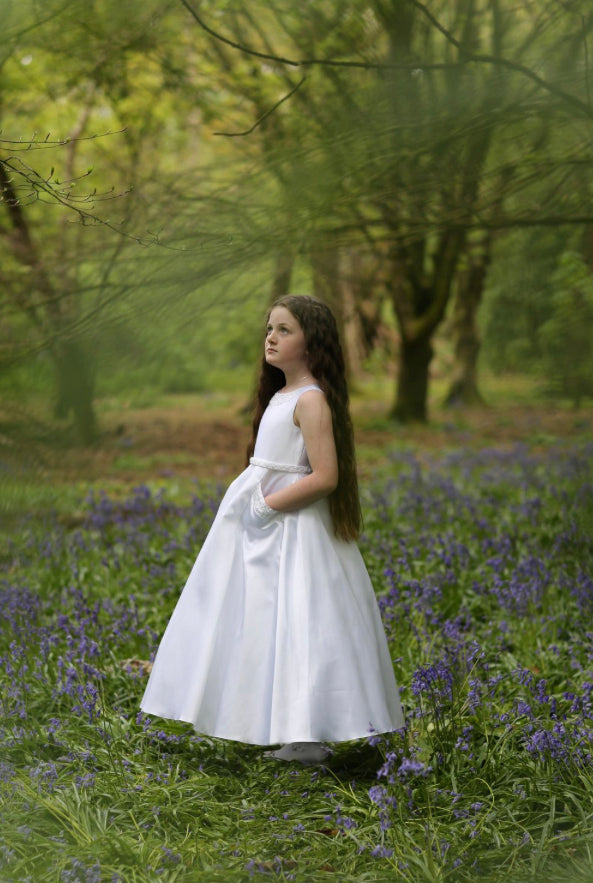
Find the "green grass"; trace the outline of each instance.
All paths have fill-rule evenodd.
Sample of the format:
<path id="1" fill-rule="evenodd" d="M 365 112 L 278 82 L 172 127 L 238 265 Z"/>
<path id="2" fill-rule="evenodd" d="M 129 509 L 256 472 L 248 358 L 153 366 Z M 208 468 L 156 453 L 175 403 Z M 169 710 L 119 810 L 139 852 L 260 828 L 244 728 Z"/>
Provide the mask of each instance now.
<path id="1" fill-rule="evenodd" d="M 375 585 L 383 599 L 386 628 L 409 719 L 407 731 L 377 741 L 339 744 L 325 768 L 305 768 L 264 760 L 261 748 L 195 736 L 190 726 L 137 716 L 145 678 L 134 661 L 149 658 L 211 520 L 216 491 L 209 485 L 190 486 L 174 480 L 126 494 L 116 481 L 90 500 L 71 492 L 59 503 L 71 512 L 26 519 L 6 545 L 0 591 L 2 631 L 0 635 L 0 879 L 2 883 L 185 882 L 276 880 L 431 883 L 483 880 L 492 883 L 583 883 L 591 879 L 593 836 L 593 725 L 590 706 L 590 597 L 593 464 L 589 448 L 557 446 L 546 452 L 458 452 L 438 461 L 395 452 L 376 480 L 363 486 L 366 529 L 361 545 Z M 420 765 L 404 772 L 404 761 Z M 427 676 L 438 663 L 440 674 Z"/>
<path id="2" fill-rule="evenodd" d="M 129 453 L 125 453 L 118 456 L 112 461 L 112 469 L 133 470 L 140 470 L 153 473 L 159 470 L 168 469 L 173 469 L 177 466 L 194 465 L 196 458 L 188 454 L 172 452 L 174 453 L 155 453 L 147 455 L 138 455 Z"/>

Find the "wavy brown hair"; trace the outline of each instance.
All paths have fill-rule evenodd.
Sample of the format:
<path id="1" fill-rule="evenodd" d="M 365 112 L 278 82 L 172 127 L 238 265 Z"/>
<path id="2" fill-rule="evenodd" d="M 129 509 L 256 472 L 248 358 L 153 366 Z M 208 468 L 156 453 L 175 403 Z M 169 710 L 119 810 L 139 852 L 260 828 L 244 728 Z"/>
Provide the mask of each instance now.
<path id="1" fill-rule="evenodd" d="M 266 324 L 272 309 L 284 306 L 299 322 L 305 338 L 309 370 L 324 393 L 331 411 L 334 437 L 338 462 L 338 483 L 336 488 L 329 496 L 329 505 L 336 536 L 346 540 L 357 539 L 361 526 L 361 517 L 352 422 L 349 409 L 349 398 L 345 375 L 345 365 L 335 318 L 328 306 L 314 297 L 303 295 L 286 295 L 275 301 L 267 314 Z M 262 416 L 272 396 L 285 385 L 284 372 L 268 363 L 263 356 L 255 404 L 252 438 L 247 451 L 248 460 L 252 456 Z"/>

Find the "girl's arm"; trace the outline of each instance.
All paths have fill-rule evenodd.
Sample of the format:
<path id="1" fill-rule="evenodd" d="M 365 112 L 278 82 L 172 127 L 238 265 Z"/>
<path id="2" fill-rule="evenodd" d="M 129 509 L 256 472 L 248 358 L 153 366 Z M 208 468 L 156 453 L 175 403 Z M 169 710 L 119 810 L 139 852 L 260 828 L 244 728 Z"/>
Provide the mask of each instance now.
<path id="1" fill-rule="evenodd" d="M 333 432 L 331 411 L 323 393 L 311 390 L 304 393 L 299 397 L 295 410 L 295 423 L 300 426 L 312 472 L 293 484 L 272 493 L 265 497 L 265 502 L 272 508 L 281 512 L 297 510 L 327 496 L 336 488 L 338 481 L 338 462 Z"/>

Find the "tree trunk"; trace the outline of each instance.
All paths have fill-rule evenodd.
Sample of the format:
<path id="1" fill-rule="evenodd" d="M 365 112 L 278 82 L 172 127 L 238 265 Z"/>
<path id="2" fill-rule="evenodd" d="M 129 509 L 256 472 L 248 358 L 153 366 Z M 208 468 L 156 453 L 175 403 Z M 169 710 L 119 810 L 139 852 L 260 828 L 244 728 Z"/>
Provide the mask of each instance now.
<path id="1" fill-rule="evenodd" d="M 342 286 L 342 281 L 340 273 L 340 255 L 337 248 L 329 246 L 320 248 L 311 254 L 311 263 L 313 275 L 313 287 L 315 296 L 330 308 L 335 318 L 344 355 L 347 376 L 351 377 L 352 369 L 349 358 L 349 353 L 345 345 L 345 329 L 344 304 Z"/>
<path id="2" fill-rule="evenodd" d="M 358 377 L 362 370 L 362 363 L 366 355 L 365 341 L 359 309 L 362 292 L 361 267 L 361 256 L 355 251 L 350 251 L 346 256 L 347 265 L 342 284 L 342 291 L 344 310 L 343 346 L 352 377 Z"/>
<path id="3" fill-rule="evenodd" d="M 433 353 L 433 349 L 431 341 L 432 332 L 413 339 L 402 337 L 399 354 L 398 374 L 396 400 L 390 416 L 403 423 L 427 421 L 427 402 L 429 379 L 429 368 Z"/>
<path id="4" fill-rule="evenodd" d="M 583 229 L 581 241 L 581 252 L 590 269 L 593 270 L 593 224 L 586 224 Z"/>
<path id="5" fill-rule="evenodd" d="M 294 256 L 283 254 L 277 258 L 273 277 L 271 293 L 271 303 L 284 296 L 289 293 L 294 262 Z"/>
<path id="6" fill-rule="evenodd" d="M 341 288 L 339 274 L 340 270 L 339 263 L 339 254 L 336 248 L 329 246 L 315 251 L 311 254 L 311 263 L 313 274 L 313 285 L 315 296 L 328 305 L 333 312 L 341 334 L 343 328 L 343 308 Z"/>
<path id="7" fill-rule="evenodd" d="M 403 422 L 426 422 L 428 406 L 429 365 L 433 355 L 432 338 L 444 316 L 452 287 L 453 278 L 464 243 L 463 231 L 445 231 L 441 234 L 432 256 L 432 269 L 429 275 L 425 270 L 423 254 L 426 249 L 425 243 L 415 243 L 415 255 L 400 248 L 392 256 L 392 270 L 388 283 L 401 337 L 398 366 L 396 400 L 390 415 Z"/>
<path id="8" fill-rule="evenodd" d="M 27 217 L 3 165 L 0 162 L 0 191 L 7 207 L 13 230 L 12 248 L 16 258 L 32 272 L 26 297 L 17 301 L 17 305 L 30 315 L 40 326 L 43 332 L 57 339 L 48 347 L 56 369 L 57 399 L 55 410 L 56 415 L 65 417 L 72 409 L 80 440 L 87 445 L 96 439 L 96 422 L 93 406 L 94 376 L 87 353 L 79 342 L 59 340 L 67 328 L 67 321 L 64 316 L 62 300 L 50 277 L 32 236 Z M 35 302 L 34 296 L 38 291 L 45 302 L 44 308 Z"/>
<path id="9" fill-rule="evenodd" d="M 477 313 L 482 297 L 489 259 L 489 253 L 485 251 L 483 255 L 459 275 L 456 296 L 454 301 L 452 330 L 454 342 L 455 360 L 452 381 L 444 402 L 446 406 L 469 406 L 485 403 L 478 387 L 477 374 L 477 360 L 481 344 L 477 327 Z"/>
<path id="10" fill-rule="evenodd" d="M 54 411 L 56 417 L 65 418 L 72 411 L 80 440 L 85 444 L 90 444 L 96 440 L 97 430 L 95 415 L 93 407 L 94 383 L 94 373 L 87 354 L 79 341 L 67 341 L 56 346 L 52 353 L 56 370 L 57 399 Z"/>

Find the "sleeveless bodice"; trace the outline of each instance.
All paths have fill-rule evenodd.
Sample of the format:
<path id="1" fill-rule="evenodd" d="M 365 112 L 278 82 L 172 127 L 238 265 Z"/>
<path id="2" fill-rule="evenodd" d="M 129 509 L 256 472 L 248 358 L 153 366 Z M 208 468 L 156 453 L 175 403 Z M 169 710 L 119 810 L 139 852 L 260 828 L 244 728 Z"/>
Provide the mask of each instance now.
<path id="1" fill-rule="evenodd" d="M 253 456 L 250 462 L 254 465 L 289 472 L 307 473 L 311 471 L 301 430 L 294 424 L 293 414 L 300 395 L 309 390 L 321 390 L 317 385 L 308 385 L 285 393 L 277 392 L 270 401 L 260 423 Z"/>

